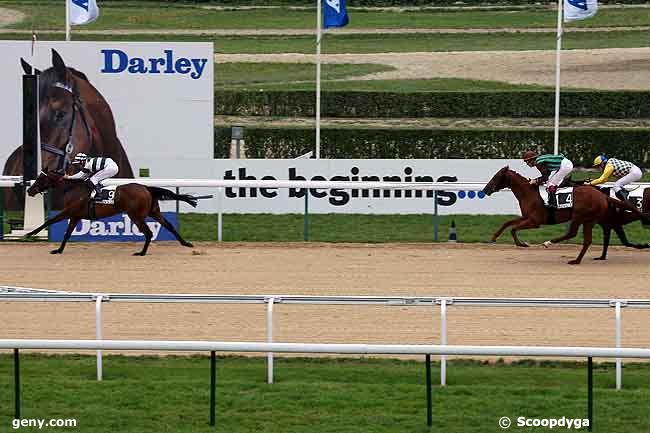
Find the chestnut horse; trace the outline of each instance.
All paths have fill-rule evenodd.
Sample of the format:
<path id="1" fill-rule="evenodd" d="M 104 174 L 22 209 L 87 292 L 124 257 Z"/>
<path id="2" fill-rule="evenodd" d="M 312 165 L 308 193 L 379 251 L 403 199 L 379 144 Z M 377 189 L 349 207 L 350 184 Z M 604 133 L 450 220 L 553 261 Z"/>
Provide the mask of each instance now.
<path id="1" fill-rule="evenodd" d="M 537 228 L 543 225 L 563 223 L 570 221 L 569 231 L 564 235 L 545 242 L 545 246 L 567 240 L 576 236 L 581 225 L 583 226 L 583 243 L 582 248 L 577 258 L 568 262 L 570 264 L 579 264 L 592 242 L 592 231 L 595 224 L 616 226 L 615 221 L 611 221 L 612 215 L 612 208 L 627 210 L 646 223 L 650 221 L 649 217 L 628 204 L 611 198 L 594 187 L 589 185 L 575 186 L 573 190 L 573 208 L 549 211 L 544 205 L 538 191 L 538 187 L 530 184 L 528 179 L 511 170 L 506 166 L 498 171 L 482 190 L 488 196 L 495 192 L 508 187 L 518 200 L 522 216 L 505 222 L 493 235 L 491 241 L 494 242 L 506 228 L 512 226 L 511 233 L 516 245 L 522 247 L 528 247 L 526 243 L 520 241 L 516 231 Z"/>
<path id="2" fill-rule="evenodd" d="M 64 195 L 64 209 L 39 227 L 28 233 L 25 237 L 30 237 L 56 222 L 69 218 L 69 223 L 62 242 L 58 249 L 51 251 L 52 254 L 61 254 L 75 227 L 81 219 L 100 219 L 125 211 L 145 237 L 145 242 L 143 250 L 133 255 L 145 256 L 153 235 L 145 221 L 146 217 L 151 217 L 172 233 L 183 246 L 192 247 L 191 243 L 184 240 L 169 221 L 162 215 L 158 201 L 163 200 L 181 200 L 196 208 L 197 198 L 189 195 L 177 194 L 164 188 L 150 187 L 134 183 L 117 186 L 114 196 L 114 204 L 108 204 L 92 203 L 89 198 L 90 188 L 87 181 L 66 179 L 57 172 L 42 172 L 27 191 L 30 196 L 52 189 L 60 189 Z"/>
<path id="3" fill-rule="evenodd" d="M 88 80 L 85 74 L 67 66 L 57 51 L 52 49 L 52 66 L 42 72 L 34 70 L 39 76 L 39 117 L 42 164 L 43 171 L 54 170 L 64 171 L 77 153 L 82 152 L 92 156 L 110 157 L 117 163 L 119 170 L 116 176 L 120 178 L 133 178 L 133 172 L 125 151 L 117 135 L 115 121 L 110 107 L 102 95 Z M 5 164 L 3 174 L 17 176 L 23 174 L 22 145 L 10 155 Z M 22 208 L 20 203 L 23 197 L 20 189 L 15 189 L 12 194 L 6 194 L 6 208 L 15 210 Z M 63 204 L 63 196 L 55 193 L 53 203 L 55 208 L 60 209 Z M 26 74 L 31 74 L 33 70 L 31 65 L 21 59 L 22 68 Z"/>

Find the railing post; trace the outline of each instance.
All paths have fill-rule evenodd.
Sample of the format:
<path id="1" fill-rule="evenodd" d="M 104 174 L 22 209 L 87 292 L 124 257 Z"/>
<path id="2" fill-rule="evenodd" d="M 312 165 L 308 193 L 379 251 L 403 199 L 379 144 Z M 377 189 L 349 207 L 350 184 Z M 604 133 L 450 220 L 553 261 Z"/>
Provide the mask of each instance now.
<path id="1" fill-rule="evenodd" d="M 441 345 L 447 345 L 447 299 L 441 299 L 440 308 L 441 320 L 440 335 Z M 441 386 L 446 386 L 446 355 L 441 355 L 440 374 L 440 382 Z"/>
<path id="2" fill-rule="evenodd" d="M 305 189 L 304 215 L 303 226 L 303 240 L 305 241 L 309 241 L 309 199 L 308 201 L 309 193 L 309 189 Z"/>
<path id="3" fill-rule="evenodd" d="M 622 329 L 621 322 L 621 302 L 617 301 L 615 305 L 615 317 L 616 323 L 615 338 L 616 348 L 621 348 L 621 333 Z M 616 358 L 616 389 L 619 390 L 622 388 L 622 358 Z"/>
<path id="4" fill-rule="evenodd" d="M 267 343 L 273 343 L 273 317 L 274 297 L 267 298 Z M 274 354 L 271 352 L 267 352 L 267 384 L 273 384 L 274 378 Z"/>
<path id="5" fill-rule="evenodd" d="M 589 427 L 587 427 L 587 431 L 592 431 L 594 426 L 594 382 L 593 363 L 593 359 L 591 356 L 587 358 L 587 418 L 589 421 Z"/>
<path id="6" fill-rule="evenodd" d="M 439 239 L 439 223 L 438 208 L 437 191 L 434 191 L 434 212 L 433 216 L 434 234 L 434 240 L 436 243 Z"/>
<path id="7" fill-rule="evenodd" d="M 95 308 L 96 306 L 96 340 L 102 340 L 102 295 L 98 295 L 96 299 Z M 96 367 L 97 381 L 102 381 L 103 376 L 102 363 L 102 350 L 96 350 Z"/>
<path id="8" fill-rule="evenodd" d="M 431 355 L 427 353 L 425 358 L 426 368 L 426 388 L 427 410 L 427 424 L 430 428 L 432 425 L 432 390 L 431 367 Z"/>
<path id="9" fill-rule="evenodd" d="M 14 383 L 15 387 L 14 391 L 15 395 L 15 410 L 14 419 L 21 419 L 21 413 L 20 390 L 20 370 L 19 353 L 19 349 L 14 349 Z"/>
<path id="10" fill-rule="evenodd" d="M 210 361 L 210 406 L 209 425 L 213 427 L 216 423 L 216 352 L 211 350 Z"/>
<path id="11" fill-rule="evenodd" d="M 223 187 L 219 187 L 217 193 L 217 228 L 218 242 L 222 242 L 223 217 L 222 212 Z"/>

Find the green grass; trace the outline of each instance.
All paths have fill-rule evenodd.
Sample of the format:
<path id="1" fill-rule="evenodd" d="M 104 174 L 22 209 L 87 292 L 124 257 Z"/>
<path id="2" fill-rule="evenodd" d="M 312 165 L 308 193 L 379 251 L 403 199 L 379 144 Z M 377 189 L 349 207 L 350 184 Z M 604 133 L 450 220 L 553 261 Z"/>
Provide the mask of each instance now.
<path id="1" fill-rule="evenodd" d="M 172 5 L 168 3 L 133 3 L 127 6 L 108 2 L 101 6 L 101 16 L 96 22 L 84 27 L 88 29 L 203 29 L 214 28 L 225 29 L 248 28 L 262 29 L 279 28 L 310 29 L 315 27 L 315 10 L 265 9 L 241 10 L 219 10 L 199 9 L 189 6 Z M 556 24 L 556 13 L 551 10 L 539 9 L 525 10 L 484 10 L 408 11 L 397 13 L 390 11 L 354 11 L 350 13 L 350 28 L 518 28 L 541 27 L 554 28 Z M 64 28 L 64 5 L 58 2 L 39 2 L 27 3 L 7 1 L 0 2 L 0 6 L 16 9 L 28 15 L 27 19 L 11 27 L 30 30 L 35 22 L 40 30 Z M 644 26 L 650 24 L 650 16 L 646 8 L 610 9 L 598 14 L 593 18 L 570 25 L 570 27 L 626 26 Z"/>
<path id="2" fill-rule="evenodd" d="M 555 33 L 495 33 L 493 34 L 396 34 L 374 35 L 325 35 L 321 51 L 325 54 L 356 53 L 403 52 L 489 51 L 508 50 L 553 50 L 555 46 Z M 232 54 L 315 53 L 315 42 L 313 37 L 307 36 L 232 36 L 148 34 L 124 35 L 100 35 L 76 34 L 73 29 L 73 40 L 112 41 L 151 41 L 162 42 L 169 41 L 184 42 L 188 41 L 205 42 L 214 42 L 215 53 Z M 563 41 L 563 49 L 629 48 L 650 46 L 650 32 L 640 31 L 619 32 L 565 33 Z M 64 40 L 64 35 L 59 33 L 38 32 L 40 40 Z M 30 34 L 0 34 L 0 40 L 29 40 Z"/>
<path id="3" fill-rule="evenodd" d="M 215 64 L 215 89 L 248 88 L 257 90 L 268 85 L 286 86 L 287 80 L 296 81 L 314 81 L 316 73 L 316 66 L 312 64 L 260 63 L 262 64 L 240 63 Z M 352 77 L 393 70 L 391 66 L 368 64 L 333 64 L 322 66 L 322 77 L 323 81 Z"/>
<path id="4" fill-rule="evenodd" d="M 309 240 L 320 242 L 352 242 L 371 243 L 394 242 L 432 242 L 434 238 L 434 220 L 432 215 L 369 215 L 347 214 L 315 214 L 309 216 Z M 283 215 L 261 214 L 225 214 L 223 218 L 223 235 L 225 241 L 241 241 L 254 242 L 258 241 L 297 242 L 304 240 L 304 216 L 299 214 Z M 515 217 L 504 215 L 454 215 L 439 217 L 439 240 L 446 243 L 452 220 L 456 223 L 459 242 L 475 243 L 488 241 L 493 233 L 506 221 Z M 180 214 L 181 233 L 188 239 L 202 241 L 217 241 L 217 219 L 215 215 L 203 214 Z M 538 244 L 548 239 L 562 235 L 566 229 L 566 224 L 552 226 L 544 226 L 540 229 L 520 231 L 520 238 L 529 242 Z M 650 231 L 643 229 L 638 221 L 625 227 L 629 240 L 638 243 L 650 242 Z M 511 236 L 508 231 L 499 238 L 499 243 L 513 244 Z M 602 234 L 597 227 L 594 231 L 594 243 L 602 244 Z M 619 241 L 613 235 L 611 244 L 620 245 Z M 582 243 L 581 234 L 571 242 Z"/>
<path id="5" fill-rule="evenodd" d="M 433 387 L 433 431 L 426 428 L 425 378 L 422 362 L 372 359 L 277 359 L 274 385 L 265 384 L 265 360 L 261 358 L 219 358 L 217 362 L 217 426 L 208 426 L 209 388 L 209 362 L 207 357 L 104 357 L 104 382 L 94 381 L 94 358 L 89 356 L 61 356 L 23 355 L 21 362 L 22 382 L 22 414 L 23 418 L 76 418 L 78 427 L 45 430 L 66 433 L 187 433 L 192 432 L 349 433 L 502 432 L 497 423 L 501 416 L 539 418 L 561 417 L 586 419 L 586 376 L 584 363 L 556 362 L 530 362 L 485 364 L 467 361 L 451 361 L 448 370 L 448 388 Z M 615 391 L 613 365 L 596 365 L 594 373 L 594 432 L 635 433 L 647 432 L 650 416 L 646 408 L 650 397 L 650 365 L 625 364 L 623 391 Z M 3 431 L 12 431 L 13 407 L 13 367 L 10 355 L 1 355 L 0 361 L 0 425 Z M 438 363 L 432 369 L 434 383 L 439 374 Z M 36 428 L 21 428 L 26 432 L 37 432 Z M 517 431 L 534 431 L 513 427 Z"/>

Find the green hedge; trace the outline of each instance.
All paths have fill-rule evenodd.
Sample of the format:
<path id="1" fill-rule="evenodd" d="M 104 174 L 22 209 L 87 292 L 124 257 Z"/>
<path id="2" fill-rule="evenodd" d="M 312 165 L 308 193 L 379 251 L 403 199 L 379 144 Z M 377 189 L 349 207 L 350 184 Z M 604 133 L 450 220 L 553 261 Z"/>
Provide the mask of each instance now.
<path id="1" fill-rule="evenodd" d="M 499 5 L 505 6 L 518 5 L 529 5 L 532 3 L 528 0 L 465 0 L 461 1 L 451 0 L 349 0 L 345 3 L 349 7 L 372 7 L 395 6 L 403 7 L 416 6 L 449 6 L 460 7 L 464 6 Z M 214 5 L 233 6 L 268 6 L 272 5 L 277 6 L 283 5 L 292 6 L 314 6 L 313 0 L 143 0 L 161 3 L 173 3 L 184 4 L 209 3 Z M 628 5 L 647 4 L 647 2 L 640 0 L 598 0 L 602 4 L 624 4 Z M 534 6 L 549 4 L 553 5 L 558 3 L 552 0 L 543 0 L 534 2 Z M 111 3 L 133 3 L 133 0 L 111 0 Z M 48 0 L 53 2 L 56 0 Z"/>
<path id="2" fill-rule="evenodd" d="M 321 129 L 321 155 L 326 158 L 384 158 L 388 159 L 399 158 L 405 159 L 436 158 L 518 158 L 524 149 L 534 149 L 544 152 L 553 152 L 553 131 L 546 129 L 524 130 L 398 129 Z M 641 166 L 650 166 L 650 129 L 574 129 L 560 131 L 560 149 L 578 166 L 591 166 L 594 156 L 603 152 L 627 160 L 633 161 Z M 248 158 L 294 158 L 314 149 L 315 134 L 313 129 L 280 129 L 246 128 L 244 132 Z M 227 157 L 230 143 L 230 127 L 215 127 L 215 158 Z"/>
<path id="3" fill-rule="evenodd" d="M 393 118 L 445 117 L 464 118 L 493 117 L 520 117 L 543 118 L 554 117 L 555 92 L 533 91 L 529 92 L 442 92 L 420 93 L 354 92 L 322 92 L 321 114 L 326 117 Z M 315 92 L 297 91 L 248 92 L 230 91 L 216 91 L 215 96 L 215 113 L 222 115 L 298 117 L 313 117 L 315 113 Z M 561 116 L 566 117 L 611 118 L 650 118 L 650 92 L 622 92 L 564 92 L 561 98 Z"/>

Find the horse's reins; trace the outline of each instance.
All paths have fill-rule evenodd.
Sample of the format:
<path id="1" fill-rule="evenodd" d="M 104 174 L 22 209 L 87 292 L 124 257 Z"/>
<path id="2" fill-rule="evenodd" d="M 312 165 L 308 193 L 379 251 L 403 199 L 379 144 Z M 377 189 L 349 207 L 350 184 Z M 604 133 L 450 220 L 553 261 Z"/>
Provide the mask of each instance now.
<path id="1" fill-rule="evenodd" d="M 41 143 L 41 149 L 46 152 L 54 154 L 59 158 L 59 163 L 63 157 L 63 171 L 65 172 L 71 161 L 71 156 L 75 149 L 74 140 L 74 130 L 76 123 L 77 112 L 79 112 L 83 123 L 91 146 L 92 146 L 92 136 L 85 114 L 82 102 L 77 93 L 72 87 L 60 82 L 56 82 L 53 86 L 67 91 L 73 96 L 73 104 L 72 119 L 68 131 L 68 139 L 64 150 L 46 143 Z M 61 164 L 57 164 L 57 169 L 59 168 Z"/>

